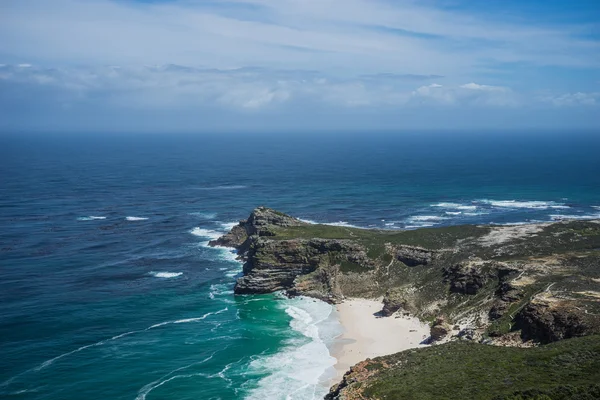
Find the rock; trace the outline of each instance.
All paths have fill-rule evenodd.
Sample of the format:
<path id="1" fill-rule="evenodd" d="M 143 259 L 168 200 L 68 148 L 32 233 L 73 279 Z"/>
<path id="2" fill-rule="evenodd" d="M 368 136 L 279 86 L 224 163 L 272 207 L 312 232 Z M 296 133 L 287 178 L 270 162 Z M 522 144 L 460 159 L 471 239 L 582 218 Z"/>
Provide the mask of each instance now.
<path id="1" fill-rule="evenodd" d="M 240 221 L 238 225 L 234 226 L 229 232 L 217 239 L 209 241 L 209 246 L 216 247 L 214 246 L 229 247 L 239 249 L 244 243 L 248 238 L 246 227 L 245 228 L 246 221 Z"/>
<path id="2" fill-rule="evenodd" d="M 444 268 L 443 273 L 445 282 L 450 283 L 450 292 L 471 295 L 477 294 L 477 293 L 487 282 L 490 277 L 479 265 L 470 263 L 460 263 L 453 266 Z"/>
<path id="3" fill-rule="evenodd" d="M 433 324 L 430 329 L 430 335 L 432 341 L 436 341 L 441 339 L 448 335 L 452 330 L 451 326 L 447 323 L 443 317 L 438 317 Z"/>
<path id="4" fill-rule="evenodd" d="M 402 245 L 397 249 L 396 258 L 407 266 L 412 267 L 424 265 L 428 265 L 432 260 L 434 253 L 433 251 L 424 248 L 412 246 Z"/>
<path id="5" fill-rule="evenodd" d="M 461 330 L 460 330 L 456 337 L 458 337 L 462 339 L 471 340 L 475 340 L 477 334 L 475 330 L 471 328 L 465 328 Z"/>
<path id="6" fill-rule="evenodd" d="M 250 245 L 249 238 L 253 236 L 272 236 L 271 227 L 285 227 L 306 225 L 306 223 L 288 215 L 272 209 L 260 206 L 254 209 L 247 220 L 242 220 L 227 233 L 219 238 L 209 242 L 209 246 L 215 246 L 232 247 L 237 249 L 239 253 L 243 255 L 248 249 Z"/>
<path id="7" fill-rule="evenodd" d="M 508 282 L 502 282 L 494 294 L 497 298 L 489 312 L 489 317 L 491 321 L 499 319 L 507 312 L 510 307 L 512 303 L 519 301 L 523 298 L 524 294 L 521 288 L 515 287 L 512 283 Z"/>
<path id="8" fill-rule="evenodd" d="M 408 309 L 408 303 L 404 296 L 404 291 L 397 289 L 392 289 L 387 291 L 383 299 L 383 307 L 381 311 L 381 315 L 385 317 L 389 317 L 401 309 Z"/>
<path id="9" fill-rule="evenodd" d="M 332 253 L 345 261 L 368 266 L 370 262 L 367 258 L 364 248 L 351 241 L 331 239 L 316 239 L 272 240 L 262 237 L 258 238 L 253 239 L 247 254 L 247 260 L 243 268 L 244 276 L 238 280 L 233 291 L 237 294 L 266 293 L 287 289 L 292 289 L 297 277 L 308 274 L 330 265 Z M 322 285 L 331 286 L 330 275 L 324 274 L 315 277 L 314 284 L 307 287 L 297 288 L 291 294 L 302 294 L 313 289 L 318 289 Z M 322 293 L 322 297 L 336 296 L 334 293 Z"/>
<path id="10" fill-rule="evenodd" d="M 542 293 L 535 298 L 520 311 L 516 318 L 516 327 L 521 330 L 521 335 L 523 340 L 531 340 L 542 343 L 548 343 L 568 338 L 577 337 L 599 332 L 598 321 L 577 307 L 573 301 L 558 299 L 554 298 L 547 293 Z"/>

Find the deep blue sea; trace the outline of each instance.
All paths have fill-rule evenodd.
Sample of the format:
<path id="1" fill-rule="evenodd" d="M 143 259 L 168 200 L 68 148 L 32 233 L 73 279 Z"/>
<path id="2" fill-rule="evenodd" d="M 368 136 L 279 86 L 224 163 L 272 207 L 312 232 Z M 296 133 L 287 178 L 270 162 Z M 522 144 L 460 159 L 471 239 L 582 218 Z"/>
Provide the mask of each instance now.
<path id="1" fill-rule="evenodd" d="M 331 306 L 308 299 L 286 299 L 278 295 L 233 297 L 232 288 L 241 266 L 229 250 L 209 248 L 205 244 L 262 204 L 310 221 L 364 227 L 403 229 L 469 223 L 519 223 L 600 217 L 600 133 L 381 133 L 327 134 L 101 135 L 7 135 L 0 137 L 0 397 L 19 399 L 322 399 L 334 360 L 326 348 L 341 330 Z"/>

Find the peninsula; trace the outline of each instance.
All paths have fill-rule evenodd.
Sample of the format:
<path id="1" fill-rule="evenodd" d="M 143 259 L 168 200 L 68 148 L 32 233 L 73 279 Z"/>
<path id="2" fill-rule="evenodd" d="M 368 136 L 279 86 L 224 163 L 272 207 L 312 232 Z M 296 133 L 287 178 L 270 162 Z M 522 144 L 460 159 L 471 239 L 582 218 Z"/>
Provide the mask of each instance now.
<path id="1" fill-rule="evenodd" d="M 235 294 L 258 294 L 283 291 L 290 296 L 308 296 L 334 304 L 348 304 L 359 299 L 372 302 L 368 312 L 383 321 L 404 320 L 404 327 L 414 334 L 410 339 L 406 329 L 394 336 L 393 324 L 382 326 L 386 336 L 370 339 L 384 350 L 387 342 L 396 340 L 397 344 L 379 357 L 345 365 L 350 368 L 331 389 L 328 399 L 427 399 L 431 398 L 512 399 L 588 399 L 600 393 L 600 308 L 600 220 L 572 221 L 509 226 L 466 225 L 403 231 L 373 230 L 306 223 L 281 212 L 259 206 L 244 220 L 209 245 L 235 248 L 244 262 L 243 273 L 235 285 Z M 406 348 L 415 347 L 424 328 L 426 332 L 423 342 L 434 346 L 395 353 Z M 371 312 L 375 299 L 381 299 L 379 308 Z"/>

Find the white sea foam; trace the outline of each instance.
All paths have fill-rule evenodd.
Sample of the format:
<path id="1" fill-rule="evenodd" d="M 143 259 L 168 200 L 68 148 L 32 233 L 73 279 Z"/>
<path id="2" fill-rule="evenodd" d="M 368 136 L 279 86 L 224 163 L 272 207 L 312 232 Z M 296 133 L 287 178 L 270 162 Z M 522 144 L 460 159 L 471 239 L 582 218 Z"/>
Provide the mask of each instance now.
<path id="1" fill-rule="evenodd" d="M 451 211 L 446 211 L 445 214 L 449 215 L 458 216 L 456 215 L 460 215 L 463 213 L 460 211 L 453 212 Z"/>
<path id="2" fill-rule="evenodd" d="M 478 206 L 474 205 L 467 205 L 458 203 L 446 202 L 441 202 L 439 203 L 434 204 L 430 205 L 433 207 L 437 207 L 449 209 L 464 210 L 476 210 Z"/>
<path id="3" fill-rule="evenodd" d="M 568 220 L 585 220 L 596 219 L 600 219 L 600 214 L 578 215 L 570 215 L 552 214 L 554 215 L 549 215 L 551 219 L 555 221 Z"/>
<path id="4" fill-rule="evenodd" d="M 405 228 L 408 229 L 415 229 L 420 228 L 431 227 L 435 225 L 433 224 L 420 224 L 418 225 L 406 225 Z"/>
<path id="5" fill-rule="evenodd" d="M 140 221 L 147 220 L 150 218 L 146 217 L 142 217 L 128 216 L 125 219 L 128 221 Z"/>
<path id="6" fill-rule="evenodd" d="M 282 301 L 286 313 L 292 318 L 290 325 L 294 331 L 303 336 L 290 340 L 287 346 L 274 355 L 260 356 L 252 361 L 249 366 L 250 372 L 260 374 L 269 374 L 258 382 L 257 387 L 252 389 L 246 398 L 252 400 L 277 399 L 310 400 L 323 398 L 328 391 L 328 382 L 335 374 L 333 367 L 337 361 L 329 353 L 327 346 L 333 339 L 341 333 L 341 326 L 335 317 L 332 305 L 306 298 L 296 298 Z"/>
<path id="7" fill-rule="evenodd" d="M 221 232 L 214 230 L 197 227 L 191 231 L 191 235 L 192 234 L 199 237 L 211 239 L 216 239 L 223 235 L 223 232 Z"/>
<path id="8" fill-rule="evenodd" d="M 224 222 L 220 223 L 221 228 L 227 231 L 227 232 L 229 231 L 235 226 L 239 224 L 239 222 L 229 222 L 223 223 Z"/>
<path id="9" fill-rule="evenodd" d="M 368 228 L 367 228 L 351 224 L 345 221 L 331 222 L 317 222 L 313 220 L 299 218 L 297 219 L 303 222 L 315 225 L 325 225 L 343 227 L 347 227 L 361 229 L 370 229 Z"/>
<path id="10" fill-rule="evenodd" d="M 415 222 L 434 221 L 440 221 L 448 219 L 449 218 L 439 216 L 431 215 L 421 215 L 419 216 L 413 216 L 408 218 L 410 222 Z"/>
<path id="11" fill-rule="evenodd" d="M 174 278 L 183 275 L 183 273 L 181 272 L 159 272 L 151 271 L 149 274 L 155 277 L 160 278 L 164 278 L 168 279 L 169 278 Z"/>
<path id="12" fill-rule="evenodd" d="M 208 191 L 217 190 L 234 190 L 243 189 L 247 188 L 247 186 L 241 185 L 220 185 L 216 186 L 196 187 L 193 189 L 200 190 L 204 190 Z"/>
<path id="13" fill-rule="evenodd" d="M 600 210 L 600 206 L 593 206 L 591 207 L 599 210 Z"/>
<path id="14" fill-rule="evenodd" d="M 211 220 L 215 218 L 216 218 L 217 214 L 216 213 L 208 212 L 192 212 L 188 214 L 202 219 L 204 219 Z"/>
<path id="15" fill-rule="evenodd" d="M 229 296 L 233 294 L 233 291 L 230 284 L 212 284 L 210 287 L 209 292 L 209 296 L 214 299 L 216 295 L 217 296 L 220 296 L 225 295 Z"/>
<path id="16" fill-rule="evenodd" d="M 562 203 L 558 203 L 551 201 L 529 201 L 507 200 L 494 200 L 484 199 L 480 202 L 499 208 L 513 208 L 536 209 L 546 209 L 550 208 L 555 209 L 566 209 L 571 208 Z"/>
<path id="17" fill-rule="evenodd" d="M 77 220 L 82 221 L 102 220 L 104 220 L 108 217 L 102 216 L 87 216 L 83 217 L 78 217 Z"/>

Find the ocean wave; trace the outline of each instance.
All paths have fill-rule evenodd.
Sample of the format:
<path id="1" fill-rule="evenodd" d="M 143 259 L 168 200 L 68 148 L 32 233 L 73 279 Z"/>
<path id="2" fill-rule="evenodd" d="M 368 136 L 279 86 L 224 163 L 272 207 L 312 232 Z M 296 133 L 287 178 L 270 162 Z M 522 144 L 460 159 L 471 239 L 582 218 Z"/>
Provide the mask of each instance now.
<path id="1" fill-rule="evenodd" d="M 148 273 L 155 277 L 160 278 L 164 278 L 168 279 L 169 278 L 174 278 L 183 275 L 183 273 L 181 272 L 158 272 L 152 271 Z"/>
<path id="2" fill-rule="evenodd" d="M 148 394 L 153 390 L 175 379 L 189 378 L 195 376 L 207 376 L 206 374 L 200 373 L 189 374 L 181 375 L 172 375 L 178 372 L 188 369 L 194 366 L 200 365 L 205 363 L 212 359 L 216 352 L 208 357 L 200 361 L 178 368 L 170 372 L 158 379 L 144 386 L 138 391 L 138 395 L 135 400 L 144 400 Z"/>
<path id="3" fill-rule="evenodd" d="M 441 221 L 446 220 L 449 218 L 439 216 L 431 215 L 420 215 L 418 216 L 412 216 L 407 219 L 411 222 L 418 222 L 437 221 Z"/>
<path id="4" fill-rule="evenodd" d="M 306 223 L 316 225 L 324 225 L 342 227 L 347 227 L 361 229 L 370 229 L 368 228 L 351 224 L 345 221 L 331 222 L 317 222 L 313 220 L 298 218 L 298 220 L 299 220 Z"/>
<path id="5" fill-rule="evenodd" d="M 283 301 L 286 313 L 291 317 L 290 326 L 301 337 L 294 340 L 289 341 L 288 345 L 275 354 L 267 356 L 260 356 L 250 362 L 249 369 L 252 373 L 267 374 L 248 394 L 245 398 L 252 400 L 277 399 L 310 399 L 323 398 L 328 391 L 328 373 L 333 377 L 333 367 L 337 361 L 330 355 L 326 344 L 341 333 L 341 327 L 335 318 L 332 318 L 333 307 L 323 302 L 316 302 L 311 299 L 298 298 Z"/>
<path id="6" fill-rule="evenodd" d="M 146 217 L 142 217 L 128 216 L 125 219 L 128 221 L 140 221 L 147 220 L 150 218 Z"/>
<path id="7" fill-rule="evenodd" d="M 238 222 L 221 222 L 218 224 L 222 227 L 221 228 L 228 232 L 235 226 L 236 226 L 240 223 Z"/>
<path id="8" fill-rule="evenodd" d="M 193 229 L 192 228 L 191 234 L 199 237 L 212 239 L 216 239 L 223 235 L 223 232 L 221 232 L 214 230 L 197 227 Z"/>
<path id="9" fill-rule="evenodd" d="M 227 306 L 226 308 L 216 311 L 206 313 L 200 317 L 175 320 L 162 322 L 160 323 L 154 324 L 144 329 L 126 332 L 88 345 L 82 346 L 76 349 L 66 353 L 64 353 L 51 359 L 45 361 L 30 371 L 39 371 L 51 365 L 58 360 L 63 358 L 90 348 L 100 346 L 106 343 L 113 341 L 135 334 L 155 329 L 166 325 L 188 323 L 201 321 L 212 315 L 216 315 L 228 311 Z"/>
<path id="10" fill-rule="evenodd" d="M 437 207 L 450 209 L 463 210 L 476 210 L 478 206 L 474 205 L 467 205 L 458 203 L 448 202 L 441 202 L 439 203 L 434 204 L 430 205 L 433 207 Z"/>
<path id="11" fill-rule="evenodd" d="M 493 207 L 502 208 L 513 208 L 536 209 L 566 209 L 571 208 L 563 203 L 557 203 L 553 201 L 529 201 L 507 200 L 496 200 L 482 199 L 481 203 L 489 205 Z"/>
<path id="12" fill-rule="evenodd" d="M 204 219 L 211 220 L 215 218 L 216 218 L 217 214 L 216 213 L 208 212 L 191 212 L 188 214 L 202 219 Z"/>
<path id="13" fill-rule="evenodd" d="M 220 296 L 225 295 L 229 296 L 233 294 L 233 290 L 230 284 L 211 284 L 209 291 L 209 296 L 212 300 L 216 296 Z"/>
<path id="14" fill-rule="evenodd" d="M 100 220 L 104 220 L 108 217 L 102 216 L 85 216 L 83 217 L 78 217 L 77 220 L 80 221 L 85 221 Z"/>
<path id="15" fill-rule="evenodd" d="M 208 191 L 219 190 L 235 190 L 244 189 L 248 187 L 244 185 L 219 185 L 217 186 L 216 186 L 194 187 L 195 190 L 204 190 Z"/>
<path id="16" fill-rule="evenodd" d="M 600 219 L 600 214 L 578 215 L 568 215 L 556 214 L 552 214 L 548 216 L 553 220 L 555 221 L 572 220 L 585 220 Z"/>
<path id="17" fill-rule="evenodd" d="M 436 224 L 421 224 L 417 225 L 407 225 L 403 228 L 408 229 L 416 229 L 421 228 L 432 227 Z"/>

